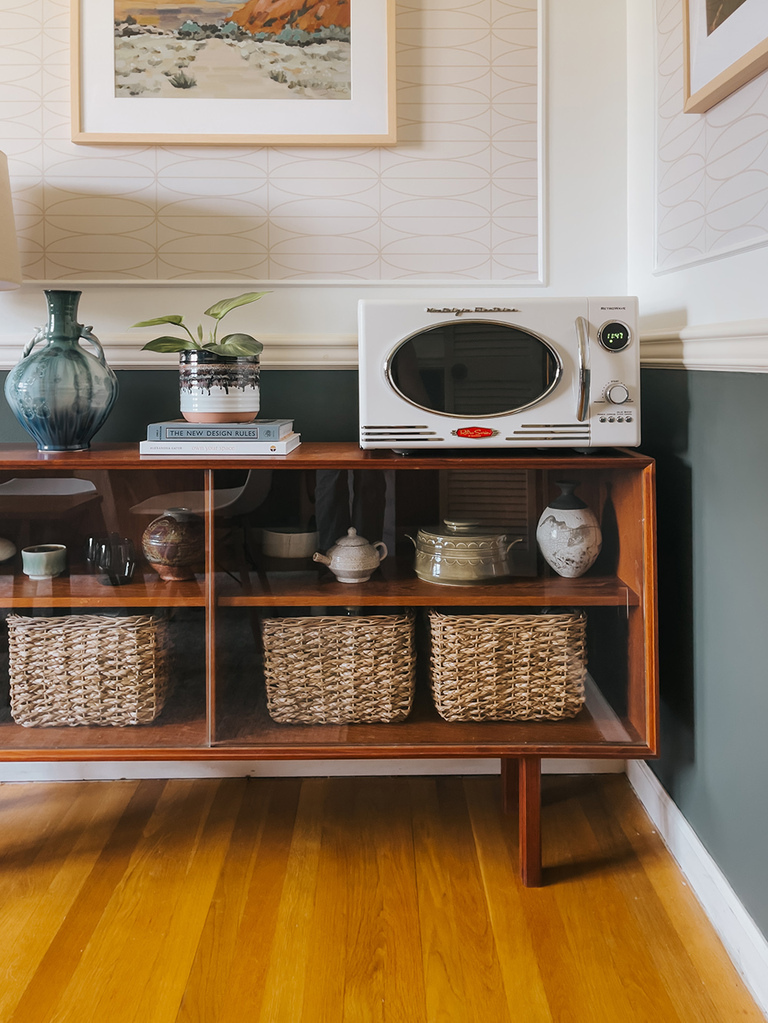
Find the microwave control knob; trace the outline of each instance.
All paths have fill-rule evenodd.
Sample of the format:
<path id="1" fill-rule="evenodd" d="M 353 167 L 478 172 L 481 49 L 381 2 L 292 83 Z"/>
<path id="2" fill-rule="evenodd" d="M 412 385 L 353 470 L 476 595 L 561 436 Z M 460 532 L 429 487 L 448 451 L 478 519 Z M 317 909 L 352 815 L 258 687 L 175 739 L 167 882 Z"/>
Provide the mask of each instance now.
<path id="1" fill-rule="evenodd" d="M 629 393 L 628 389 L 624 384 L 618 383 L 608 387 L 605 394 L 606 399 L 611 403 L 615 405 L 619 405 L 623 404 L 629 400 Z"/>

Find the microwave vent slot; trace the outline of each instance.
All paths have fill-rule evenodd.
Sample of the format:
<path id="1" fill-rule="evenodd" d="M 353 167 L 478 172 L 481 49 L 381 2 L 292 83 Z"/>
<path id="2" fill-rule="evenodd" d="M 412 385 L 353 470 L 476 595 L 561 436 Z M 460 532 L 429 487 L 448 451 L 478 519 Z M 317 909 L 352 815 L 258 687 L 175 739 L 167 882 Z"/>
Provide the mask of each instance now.
<path id="1" fill-rule="evenodd" d="M 545 424 L 524 424 L 505 440 L 512 441 L 524 437 L 531 440 L 557 440 L 581 442 L 590 440 L 590 424 L 579 424 L 575 423 L 563 424 Z"/>
<path id="2" fill-rule="evenodd" d="M 389 443 L 400 443 L 411 440 L 426 441 L 442 441 L 446 439 L 425 426 L 361 426 L 361 438 Z"/>
<path id="3" fill-rule="evenodd" d="M 468 521 L 508 532 L 512 538 L 522 538 L 510 551 L 510 566 L 513 575 L 536 575 L 536 556 L 535 530 L 537 515 L 533 474 L 525 470 L 511 470 L 495 471 L 487 470 L 465 471 L 443 470 L 440 474 L 440 506 L 442 519 Z"/>

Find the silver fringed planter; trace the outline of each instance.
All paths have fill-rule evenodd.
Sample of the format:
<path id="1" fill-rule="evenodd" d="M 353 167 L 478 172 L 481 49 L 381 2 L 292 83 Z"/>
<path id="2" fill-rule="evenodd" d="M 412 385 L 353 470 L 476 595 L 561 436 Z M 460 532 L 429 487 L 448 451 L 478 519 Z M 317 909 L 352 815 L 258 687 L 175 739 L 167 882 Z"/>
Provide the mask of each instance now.
<path id="1" fill-rule="evenodd" d="M 260 409 L 260 356 L 244 357 L 228 357 L 202 349 L 181 351 L 179 364 L 180 410 L 185 420 L 195 423 L 211 423 L 222 422 L 245 423 L 255 419 Z"/>

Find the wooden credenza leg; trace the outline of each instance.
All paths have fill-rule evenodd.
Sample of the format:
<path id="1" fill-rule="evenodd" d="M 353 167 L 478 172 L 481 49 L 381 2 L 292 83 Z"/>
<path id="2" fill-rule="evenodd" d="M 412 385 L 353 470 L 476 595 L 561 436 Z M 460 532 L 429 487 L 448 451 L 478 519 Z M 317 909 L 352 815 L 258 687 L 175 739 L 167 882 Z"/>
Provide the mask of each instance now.
<path id="1" fill-rule="evenodd" d="M 501 788 L 502 810 L 505 814 L 511 812 L 518 804 L 519 770 L 519 762 L 517 757 L 501 757 Z"/>
<path id="2" fill-rule="evenodd" d="M 542 882 L 541 839 L 541 757 L 524 756 L 519 758 L 519 856 L 520 874 L 523 885 L 527 887 L 540 887 Z"/>

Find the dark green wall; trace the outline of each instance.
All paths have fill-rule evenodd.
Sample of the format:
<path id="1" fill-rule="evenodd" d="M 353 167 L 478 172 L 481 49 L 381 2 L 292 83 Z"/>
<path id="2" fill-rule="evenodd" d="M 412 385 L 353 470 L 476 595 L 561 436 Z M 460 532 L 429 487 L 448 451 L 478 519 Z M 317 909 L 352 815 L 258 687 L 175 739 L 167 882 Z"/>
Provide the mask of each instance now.
<path id="1" fill-rule="evenodd" d="M 343 371 L 263 370 L 261 377 L 261 418 L 293 418 L 297 429 L 307 441 L 355 440 L 358 430 L 357 405 L 357 371 Z M 120 387 L 117 401 L 106 424 L 95 438 L 96 442 L 137 441 L 146 437 L 146 423 L 179 417 L 178 373 L 174 370 L 117 371 Z M 3 442 L 30 441 L 29 436 L 16 421 L 4 399 L 0 399 L 0 438 Z M 4 386 L 6 374 L 2 373 L 0 381 Z"/>
<path id="2" fill-rule="evenodd" d="M 643 449 L 657 459 L 659 580 L 660 584 L 660 667 L 663 710 L 661 757 L 653 768 L 763 933 L 768 934 L 768 885 L 764 874 L 768 817 L 768 375 L 756 374 L 646 370 L 643 375 Z"/>

